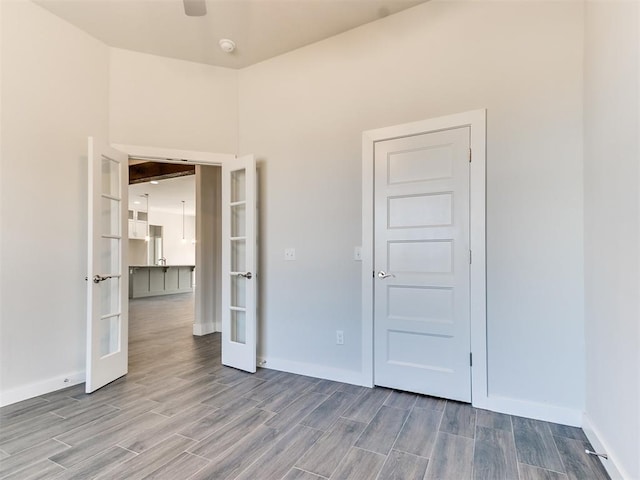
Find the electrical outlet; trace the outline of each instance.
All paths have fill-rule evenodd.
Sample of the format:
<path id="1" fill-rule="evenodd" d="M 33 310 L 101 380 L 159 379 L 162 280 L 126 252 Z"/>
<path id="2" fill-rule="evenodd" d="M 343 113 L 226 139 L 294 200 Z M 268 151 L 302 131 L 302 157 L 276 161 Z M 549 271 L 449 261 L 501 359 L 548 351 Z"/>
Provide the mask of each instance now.
<path id="1" fill-rule="evenodd" d="M 295 248 L 286 248 L 284 252 L 284 259 L 287 261 L 294 261 L 296 258 Z"/>
<path id="2" fill-rule="evenodd" d="M 337 330 L 336 333 L 336 344 L 339 345 L 343 345 L 344 343 L 344 332 L 341 330 Z"/>

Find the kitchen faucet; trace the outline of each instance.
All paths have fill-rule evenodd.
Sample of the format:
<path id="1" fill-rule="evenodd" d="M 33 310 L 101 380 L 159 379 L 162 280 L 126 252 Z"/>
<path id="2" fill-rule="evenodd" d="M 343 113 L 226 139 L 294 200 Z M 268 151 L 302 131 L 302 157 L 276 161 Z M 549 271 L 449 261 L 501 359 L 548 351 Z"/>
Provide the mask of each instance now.
<path id="1" fill-rule="evenodd" d="M 162 257 L 158 259 L 158 265 L 161 265 L 166 266 L 166 258 L 164 257 Z"/>

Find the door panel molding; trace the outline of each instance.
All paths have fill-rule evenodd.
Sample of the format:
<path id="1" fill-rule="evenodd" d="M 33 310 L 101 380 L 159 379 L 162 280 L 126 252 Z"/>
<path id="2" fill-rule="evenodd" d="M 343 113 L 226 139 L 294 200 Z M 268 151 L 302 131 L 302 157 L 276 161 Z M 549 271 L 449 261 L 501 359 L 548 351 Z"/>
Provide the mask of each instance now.
<path id="1" fill-rule="evenodd" d="M 472 154 L 470 168 L 470 247 L 472 253 L 472 261 L 470 271 L 470 313 L 471 351 L 473 355 L 473 364 L 471 368 L 471 382 L 472 404 L 477 407 L 486 407 L 488 402 L 487 371 L 486 312 L 486 201 L 485 174 L 486 164 L 486 109 L 482 109 L 363 132 L 362 145 L 362 212 L 362 320 L 362 366 L 364 384 L 374 386 L 374 289 L 374 152 L 374 147 L 376 142 L 461 127 L 470 127 L 470 144 Z"/>

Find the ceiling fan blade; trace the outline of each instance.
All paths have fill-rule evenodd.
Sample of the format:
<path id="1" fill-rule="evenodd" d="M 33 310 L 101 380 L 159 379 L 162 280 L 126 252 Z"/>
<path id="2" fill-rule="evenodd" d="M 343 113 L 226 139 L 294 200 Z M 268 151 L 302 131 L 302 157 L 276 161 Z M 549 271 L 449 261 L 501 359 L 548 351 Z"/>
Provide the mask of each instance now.
<path id="1" fill-rule="evenodd" d="M 206 6 L 206 0 L 183 0 L 185 13 L 188 16 L 202 16 L 206 15 L 207 11 Z"/>

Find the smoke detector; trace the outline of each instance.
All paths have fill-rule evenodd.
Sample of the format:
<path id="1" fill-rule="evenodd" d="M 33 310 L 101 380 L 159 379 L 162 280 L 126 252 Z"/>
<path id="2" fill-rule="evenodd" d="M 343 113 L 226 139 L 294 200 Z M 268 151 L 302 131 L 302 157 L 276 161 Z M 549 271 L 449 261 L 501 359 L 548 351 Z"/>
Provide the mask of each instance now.
<path id="1" fill-rule="evenodd" d="M 220 39 L 219 41 L 219 45 L 222 50 L 227 53 L 231 53 L 235 50 L 236 46 L 235 42 L 229 39 Z"/>

